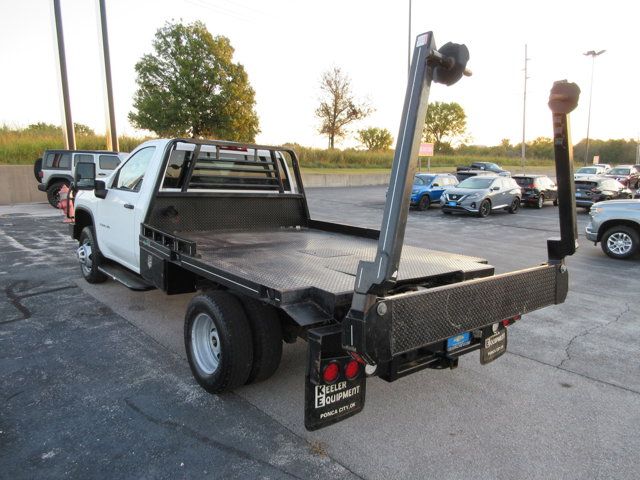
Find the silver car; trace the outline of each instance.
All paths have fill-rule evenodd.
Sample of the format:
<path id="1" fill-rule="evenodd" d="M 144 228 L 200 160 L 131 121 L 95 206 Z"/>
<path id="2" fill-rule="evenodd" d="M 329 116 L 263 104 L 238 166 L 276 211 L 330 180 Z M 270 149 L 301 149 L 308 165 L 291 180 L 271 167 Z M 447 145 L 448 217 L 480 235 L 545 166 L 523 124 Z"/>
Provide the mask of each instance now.
<path id="1" fill-rule="evenodd" d="M 612 200 L 595 203 L 590 210 L 590 222 L 586 228 L 586 238 L 596 244 L 600 241 L 603 252 L 613 258 L 621 259 L 630 257 L 640 250 L 640 200 Z"/>
<path id="2" fill-rule="evenodd" d="M 453 188 L 447 189 L 441 197 L 441 209 L 443 213 L 448 214 L 455 212 L 471 213 L 483 218 L 488 216 L 493 210 L 505 209 L 512 213 L 516 213 L 519 209 L 521 201 L 521 189 L 513 178 L 500 176 L 492 177 L 480 176 L 466 179 Z"/>

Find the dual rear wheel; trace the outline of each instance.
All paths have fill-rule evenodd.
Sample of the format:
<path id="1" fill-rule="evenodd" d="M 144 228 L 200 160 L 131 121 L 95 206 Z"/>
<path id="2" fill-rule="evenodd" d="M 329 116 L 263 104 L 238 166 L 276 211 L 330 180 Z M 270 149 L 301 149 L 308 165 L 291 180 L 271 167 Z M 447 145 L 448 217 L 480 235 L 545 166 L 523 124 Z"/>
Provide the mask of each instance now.
<path id="1" fill-rule="evenodd" d="M 205 292 L 193 298 L 189 305 L 185 316 L 184 335 L 187 356 L 191 370 L 198 383 L 206 390 L 212 393 L 220 393 L 234 389 L 242 385 L 265 380 L 274 374 L 279 365 L 282 353 L 282 329 L 279 317 L 274 308 L 247 297 L 233 294 L 222 290 L 213 290 Z"/>

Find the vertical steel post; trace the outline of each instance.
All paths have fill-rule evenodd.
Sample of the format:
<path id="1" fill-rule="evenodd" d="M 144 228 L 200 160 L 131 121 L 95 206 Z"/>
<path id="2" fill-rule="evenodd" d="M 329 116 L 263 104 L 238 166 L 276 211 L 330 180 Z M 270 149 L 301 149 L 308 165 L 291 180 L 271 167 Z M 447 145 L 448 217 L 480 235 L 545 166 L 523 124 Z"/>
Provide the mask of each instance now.
<path id="1" fill-rule="evenodd" d="M 119 151 L 119 145 L 116 127 L 111 72 L 106 12 L 105 0 L 97 0 L 99 20 L 101 50 L 105 95 L 106 132 L 107 150 Z"/>
<path id="2" fill-rule="evenodd" d="M 61 106 L 63 121 L 62 125 L 65 143 L 65 148 L 74 150 L 76 147 L 74 127 L 72 119 L 70 101 L 67 72 L 64 39 L 60 5 L 60 0 L 52 0 L 54 40 L 57 52 L 56 58 L 58 66 L 59 81 L 61 100 Z"/>
<path id="3" fill-rule="evenodd" d="M 562 262 L 565 256 L 574 254 L 576 250 L 578 237 L 576 219 L 575 190 L 575 183 L 573 179 L 573 148 L 570 133 L 569 113 L 575 109 L 579 101 L 580 89 L 576 84 L 562 80 L 554 83 L 550 93 L 549 106 L 552 112 L 554 140 L 554 149 L 556 176 L 558 191 L 558 206 L 559 214 L 560 238 L 554 238 L 547 240 L 549 263 Z"/>

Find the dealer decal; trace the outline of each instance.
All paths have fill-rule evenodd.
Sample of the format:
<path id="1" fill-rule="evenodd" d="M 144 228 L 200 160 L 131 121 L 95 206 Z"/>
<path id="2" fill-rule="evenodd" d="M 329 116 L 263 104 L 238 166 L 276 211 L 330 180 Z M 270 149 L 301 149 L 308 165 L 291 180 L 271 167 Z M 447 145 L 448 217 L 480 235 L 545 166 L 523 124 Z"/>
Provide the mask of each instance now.
<path id="1" fill-rule="evenodd" d="M 315 408 L 323 408 L 354 396 L 360 394 L 360 384 L 347 389 L 347 382 L 339 382 L 333 385 L 315 385 Z"/>

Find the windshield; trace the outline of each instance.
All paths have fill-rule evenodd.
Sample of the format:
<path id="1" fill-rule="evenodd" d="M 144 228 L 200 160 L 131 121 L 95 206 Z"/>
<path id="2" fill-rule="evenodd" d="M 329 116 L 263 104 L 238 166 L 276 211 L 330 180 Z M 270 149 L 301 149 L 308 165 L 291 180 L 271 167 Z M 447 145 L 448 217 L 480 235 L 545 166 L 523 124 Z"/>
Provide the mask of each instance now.
<path id="1" fill-rule="evenodd" d="M 485 189 L 490 187 L 495 178 L 493 177 L 472 177 L 463 181 L 457 185 L 458 188 L 473 189 Z"/>
<path id="2" fill-rule="evenodd" d="M 513 177 L 513 179 L 517 182 L 519 186 L 526 186 L 534 183 L 534 182 L 533 178 L 529 177 Z"/>
<path id="3" fill-rule="evenodd" d="M 583 167 L 579 169 L 578 169 L 576 173 L 583 174 L 596 174 L 598 171 L 598 169 L 593 167 Z"/>
<path id="4" fill-rule="evenodd" d="M 608 172 L 610 173 L 608 174 L 615 175 L 629 175 L 630 173 L 630 169 L 628 168 L 614 168 Z"/>
<path id="5" fill-rule="evenodd" d="M 433 181 L 434 177 L 433 175 L 416 175 L 414 178 L 414 185 L 422 186 L 423 185 L 428 185 Z"/>

